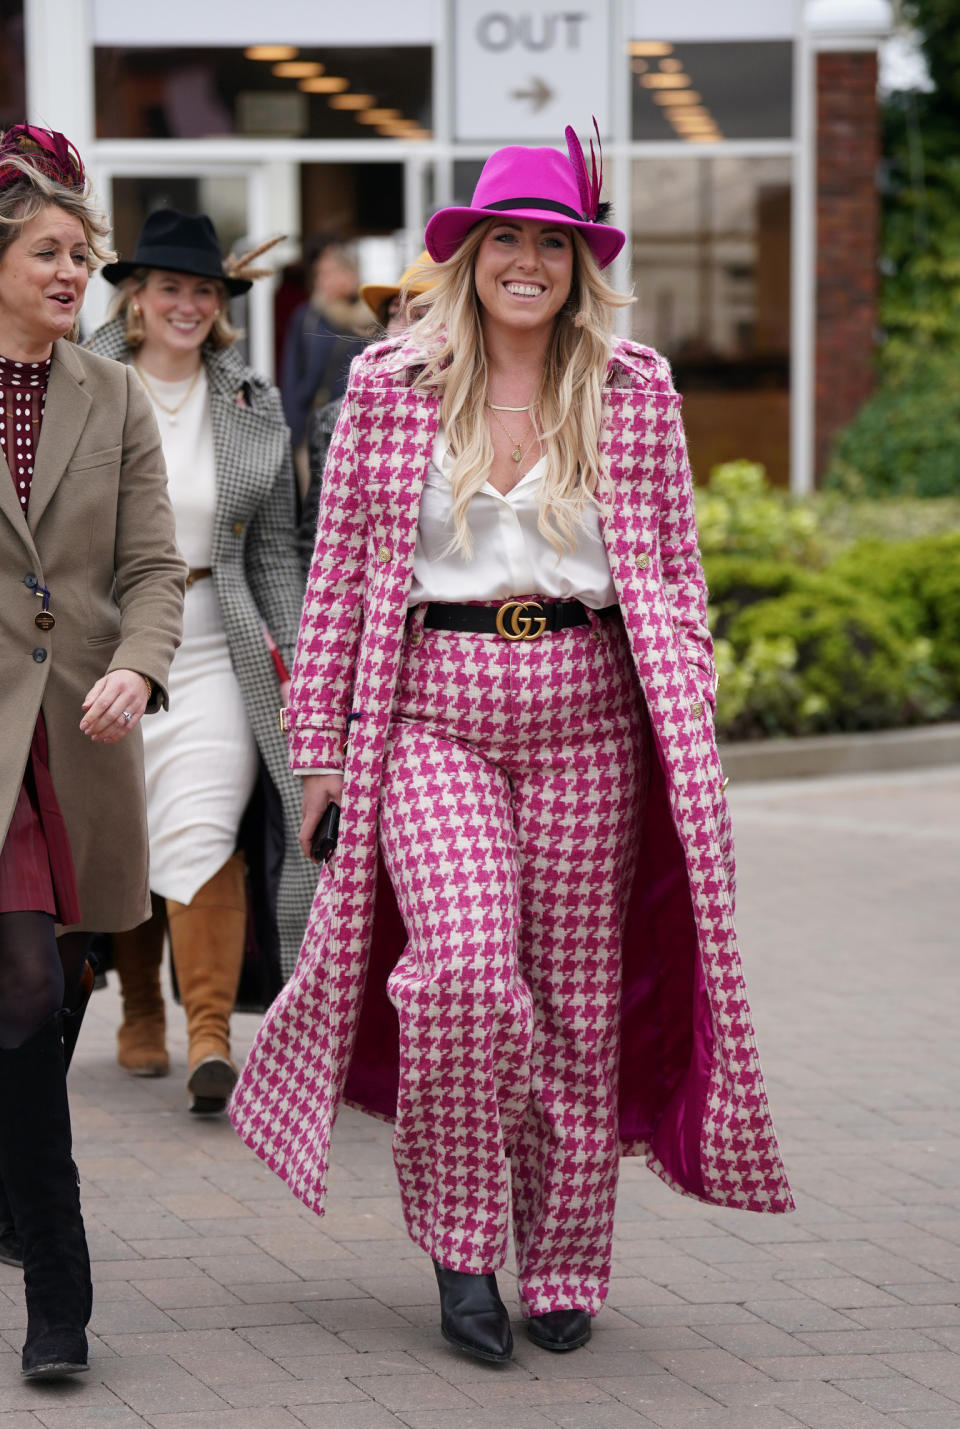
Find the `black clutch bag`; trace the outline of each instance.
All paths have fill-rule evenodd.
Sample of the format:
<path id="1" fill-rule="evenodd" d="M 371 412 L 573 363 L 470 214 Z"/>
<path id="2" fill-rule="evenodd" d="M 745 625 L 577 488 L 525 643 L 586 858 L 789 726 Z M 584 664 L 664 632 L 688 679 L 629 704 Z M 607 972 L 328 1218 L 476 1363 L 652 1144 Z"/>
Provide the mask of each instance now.
<path id="1" fill-rule="evenodd" d="M 316 863 L 327 863 L 337 846 L 340 816 L 340 805 L 330 802 L 312 837 L 310 847 L 311 859 Z"/>

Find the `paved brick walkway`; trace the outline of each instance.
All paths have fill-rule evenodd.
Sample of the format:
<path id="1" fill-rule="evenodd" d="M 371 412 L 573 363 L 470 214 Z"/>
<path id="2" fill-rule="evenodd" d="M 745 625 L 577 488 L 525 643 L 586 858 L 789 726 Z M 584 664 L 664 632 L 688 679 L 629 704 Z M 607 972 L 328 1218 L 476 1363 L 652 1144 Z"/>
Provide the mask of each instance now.
<path id="1" fill-rule="evenodd" d="M 960 769 L 908 775 L 741 787 L 734 796 L 741 870 L 740 927 L 769 1087 L 801 1210 L 793 1217 L 767 1218 L 709 1209 L 673 1195 L 636 1162 L 623 1166 L 614 1285 L 590 1347 L 565 1357 L 546 1356 L 518 1334 L 517 1360 L 508 1368 L 488 1368 L 457 1356 L 439 1341 L 432 1271 L 401 1226 L 389 1152 L 389 1128 L 350 1113 L 341 1121 L 329 1216 L 318 1223 L 240 1146 L 226 1124 L 197 1123 L 185 1114 L 181 1017 L 172 1010 L 175 1075 L 155 1083 L 127 1080 L 114 1067 L 115 989 L 96 994 L 73 1075 L 76 1139 L 96 1273 L 91 1374 L 58 1387 L 21 1384 L 17 1370 L 23 1318 L 18 1275 L 0 1266 L 0 1429 L 296 1429 L 551 1429 L 788 1429 L 959 1428 L 960 1417 L 960 1059 L 957 964 Z M 238 1045 L 247 1045 L 255 1020 L 238 1018 Z"/>

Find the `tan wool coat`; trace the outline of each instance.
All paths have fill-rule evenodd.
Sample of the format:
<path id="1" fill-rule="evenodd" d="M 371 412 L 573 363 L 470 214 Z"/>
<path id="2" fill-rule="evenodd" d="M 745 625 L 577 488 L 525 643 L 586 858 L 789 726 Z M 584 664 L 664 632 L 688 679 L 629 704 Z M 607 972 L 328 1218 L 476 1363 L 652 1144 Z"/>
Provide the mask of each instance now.
<path id="1" fill-rule="evenodd" d="M 47 730 L 51 776 L 70 839 L 85 930 L 120 931 L 149 917 L 148 853 L 142 743 L 139 728 L 114 745 L 94 744 L 79 731 L 84 695 L 107 670 L 127 667 L 147 675 L 155 687 L 146 717 L 161 718 L 169 665 L 180 638 L 185 565 L 177 550 L 160 440 L 147 398 L 131 370 L 59 340 L 55 347 L 26 520 L 6 464 L 0 455 L 0 840 L 5 838 L 22 780 L 37 716 L 42 707 Z M 46 632 L 36 627 L 36 584 L 48 588 L 56 627 Z"/>

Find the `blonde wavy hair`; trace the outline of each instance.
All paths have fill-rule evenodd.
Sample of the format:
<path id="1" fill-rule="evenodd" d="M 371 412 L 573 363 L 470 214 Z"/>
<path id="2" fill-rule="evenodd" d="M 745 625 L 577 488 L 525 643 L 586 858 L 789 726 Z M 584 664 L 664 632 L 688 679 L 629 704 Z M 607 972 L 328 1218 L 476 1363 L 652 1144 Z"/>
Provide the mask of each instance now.
<path id="1" fill-rule="evenodd" d="M 87 180 L 82 191 L 62 185 L 41 172 L 31 162 L 29 157 L 11 154 L 4 156 L 3 168 L 19 170 L 20 177 L 0 190 L 0 262 L 11 244 L 18 239 L 25 225 L 38 216 L 47 206 L 54 206 L 79 220 L 83 228 L 87 249 L 86 267 L 91 274 L 104 264 L 115 260 L 116 255 L 106 244 L 111 228 Z M 75 323 L 66 336 L 69 341 L 77 341 L 79 324 Z"/>
<path id="2" fill-rule="evenodd" d="M 610 357 L 614 310 L 635 300 L 607 284 L 584 238 L 571 226 L 574 259 L 570 295 L 557 316 L 532 411 L 546 456 L 546 471 L 540 487 L 539 530 L 560 555 L 570 550 L 587 506 L 593 503 L 601 476 L 599 451 L 602 390 Z M 489 373 L 474 273 L 477 252 L 497 218 L 473 228 L 451 259 L 431 266 L 432 289 L 419 295 L 412 290 L 424 277 L 418 269 L 410 274 L 400 301 L 426 313 L 408 335 L 424 361 L 413 383 L 418 389 L 441 393 L 441 420 L 454 458 L 451 476 L 454 530 L 449 549 L 460 551 L 466 560 L 473 554 L 466 514 L 471 500 L 486 480 L 495 455 L 484 413 Z"/>
<path id="3" fill-rule="evenodd" d="M 160 270 L 146 267 L 137 268 L 118 284 L 116 294 L 110 303 L 107 313 L 107 320 L 120 319 L 124 324 L 124 333 L 127 346 L 135 352 L 142 344 L 146 335 L 140 307 L 135 300 L 137 294 L 143 290 L 151 272 Z M 220 309 L 204 345 L 208 345 L 214 350 L 221 350 L 233 344 L 239 336 L 239 332 L 231 323 L 228 318 L 230 298 L 226 286 L 217 279 L 210 279 L 215 285 L 220 301 Z"/>

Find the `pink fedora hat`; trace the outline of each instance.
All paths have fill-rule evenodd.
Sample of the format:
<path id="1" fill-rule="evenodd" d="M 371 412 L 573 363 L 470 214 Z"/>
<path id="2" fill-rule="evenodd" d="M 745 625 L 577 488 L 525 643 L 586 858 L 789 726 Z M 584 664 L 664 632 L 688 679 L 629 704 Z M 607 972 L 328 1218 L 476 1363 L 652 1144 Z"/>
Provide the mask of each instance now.
<path id="1" fill-rule="evenodd" d="M 480 222 L 497 216 L 553 223 L 577 228 L 583 235 L 601 269 L 617 256 L 626 240 L 623 232 L 602 221 L 599 197 L 602 174 L 602 159 L 599 175 L 594 161 L 592 180 L 588 177 L 582 149 L 573 130 L 568 127 L 566 134 L 570 158 L 551 148 L 505 147 L 495 152 L 485 163 L 469 207 L 452 207 L 438 211 L 429 221 L 425 235 L 426 248 L 434 261 L 443 262 L 454 254 L 470 230 Z"/>

